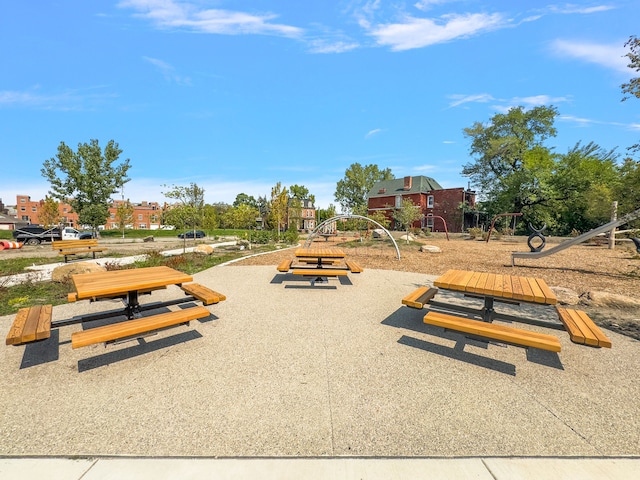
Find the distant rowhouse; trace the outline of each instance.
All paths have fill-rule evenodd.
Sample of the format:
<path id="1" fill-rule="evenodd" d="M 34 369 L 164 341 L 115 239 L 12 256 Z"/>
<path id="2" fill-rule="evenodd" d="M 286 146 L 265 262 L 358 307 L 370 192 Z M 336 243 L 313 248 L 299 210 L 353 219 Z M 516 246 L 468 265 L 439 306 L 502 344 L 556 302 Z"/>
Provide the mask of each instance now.
<path id="1" fill-rule="evenodd" d="M 392 229 L 400 229 L 393 218 L 393 214 L 396 209 L 401 208 L 403 199 L 409 199 L 419 208 L 422 215 L 411 227 L 415 228 L 426 228 L 436 232 L 444 231 L 444 219 L 449 232 L 462 232 L 473 226 L 474 215 L 465 211 L 475 206 L 475 192 L 464 188 L 442 188 L 439 183 L 432 178 L 424 176 L 405 176 L 404 178 L 381 181 L 373 186 L 368 195 L 368 213 L 382 212 L 389 221 Z"/>

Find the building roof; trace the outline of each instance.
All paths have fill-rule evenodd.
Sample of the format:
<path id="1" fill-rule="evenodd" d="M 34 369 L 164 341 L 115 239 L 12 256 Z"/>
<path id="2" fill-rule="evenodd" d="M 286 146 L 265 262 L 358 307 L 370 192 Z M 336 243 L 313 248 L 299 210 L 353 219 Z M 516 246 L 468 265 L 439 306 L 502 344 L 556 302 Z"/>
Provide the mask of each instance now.
<path id="1" fill-rule="evenodd" d="M 411 178 L 411 188 L 405 191 L 405 181 L 408 177 L 380 181 L 373 186 L 369 192 L 368 198 L 383 197 L 405 194 L 426 193 L 435 190 L 441 190 L 442 186 L 436 181 L 433 178 L 424 176 L 415 176 Z"/>

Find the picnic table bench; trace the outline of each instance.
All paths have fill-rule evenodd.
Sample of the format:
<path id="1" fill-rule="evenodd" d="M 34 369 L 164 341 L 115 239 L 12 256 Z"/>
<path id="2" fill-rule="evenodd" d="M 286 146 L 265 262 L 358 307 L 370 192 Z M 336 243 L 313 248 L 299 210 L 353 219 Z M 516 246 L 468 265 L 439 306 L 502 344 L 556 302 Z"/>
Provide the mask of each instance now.
<path id="1" fill-rule="evenodd" d="M 78 254 L 91 253 L 94 259 L 96 258 L 96 253 L 106 250 L 105 248 L 99 246 L 97 239 L 86 239 L 82 240 L 67 240 L 53 241 L 52 246 L 53 250 L 57 250 L 59 254 L 64 256 L 65 263 L 67 263 L 67 257 Z"/>
<path id="2" fill-rule="evenodd" d="M 40 305 L 19 309 L 17 314 L 6 338 L 6 345 L 19 345 L 39 340 L 43 340 L 50 337 L 52 313 L 52 305 Z"/>

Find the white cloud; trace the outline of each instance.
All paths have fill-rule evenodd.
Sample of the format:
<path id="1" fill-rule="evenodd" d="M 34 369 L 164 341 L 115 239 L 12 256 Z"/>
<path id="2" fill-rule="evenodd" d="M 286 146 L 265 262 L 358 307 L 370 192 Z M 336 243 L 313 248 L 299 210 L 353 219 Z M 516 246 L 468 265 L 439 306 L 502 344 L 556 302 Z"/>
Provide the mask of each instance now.
<path id="1" fill-rule="evenodd" d="M 577 59 L 596 64 L 604 67 L 618 71 L 628 73 L 628 58 L 624 55 L 627 53 L 623 47 L 624 41 L 611 45 L 558 39 L 553 42 L 551 48 L 556 55 Z"/>
<path id="2" fill-rule="evenodd" d="M 534 107 L 537 106 L 548 105 L 567 102 L 571 100 L 567 97 L 554 97 L 547 95 L 535 95 L 537 96 L 519 97 L 515 97 L 509 102 L 512 104 Z"/>
<path id="3" fill-rule="evenodd" d="M 14 91 L 10 90 L 0 91 L 0 107 L 5 106 L 10 107 L 14 106 L 23 107 L 29 107 L 43 110 L 66 111 L 72 111 L 87 110 L 99 103 L 117 96 L 109 93 L 99 93 L 91 92 L 91 90 L 99 90 L 104 87 L 96 87 L 92 89 L 76 90 L 71 89 L 58 93 L 41 93 L 40 88 L 24 91 Z"/>
<path id="4" fill-rule="evenodd" d="M 322 54 L 327 53 L 341 53 L 353 50 L 361 46 L 355 42 L 337 40 L 315 39 L 308 42 L 310 52 Z"/>
<path id="5" fill-rule="evenodd" d="M 457 94 L 452 94 L 447 97 L 453 101 L 449 105 L 450 108 L 456 107 L 462 105 L 466 103 L 484 103 L 496 100 L 492 95 L 484 93 L 482 94 L 467 95 Z"/>
<path id="6" fill-rule="evenodd" d="M 234 35 L 239 34 L 253 34 L 274 35 L 288 37 L 299 37 L 303 32 L 301 28 L 283 24 L 271 23 L 278 15 L 272 14 L 255 15 L 242 12 L 219 9 L 210 9 L 202 8 L 198 2 L 182 2 L 174 0 L 123 0 L 117 5 L 122 8 L 130 8 L 138 11 L 137 16 L 148 19 L 161 28 L 183 28 L 202 33 Z"/>
<path id="7" fill-rule="evenodd" d="M 386 24 L 378 25 L 370 30 L 370 34 L 375 37 L 378 44 L 390 46 L 392 50 L 398 51 L 424 47 L 453 40 L 459 38 L 465 38 L 472 35 L 505 27 L 511 24 L 500 14 L 452 14 L 443 16 L 438 19 L 418 18 L 407 15 L 401 23 Z"/>
<path id="8" fill-rule="evenodd" d="M 614 9 L 615 7 L 608 5 L 600 5 L 589 7 L 584 7 L 579 5 L 573 4 L 567 4 L 559 6 L 553 6 L 549 7 L 550 11 L 554 13 L 567 14 L 587 14 L 598 13 Z"/>
<path id="9" fill-rule="evenodd" d="M 414 7 L 420 10 L 425 11 L 426 11 L 438 5 L 449 3 L 450 3 L 457 0 L 418 0 L 414 5 Z"/>
<path id="10" fill-rule="evenodd" d="M 376 135 L 377 135 L 383 131 L 382 129 L 376 128 L 378 129 L 373 129 L 366 133 L 365 138 L 370 138 Z"/>

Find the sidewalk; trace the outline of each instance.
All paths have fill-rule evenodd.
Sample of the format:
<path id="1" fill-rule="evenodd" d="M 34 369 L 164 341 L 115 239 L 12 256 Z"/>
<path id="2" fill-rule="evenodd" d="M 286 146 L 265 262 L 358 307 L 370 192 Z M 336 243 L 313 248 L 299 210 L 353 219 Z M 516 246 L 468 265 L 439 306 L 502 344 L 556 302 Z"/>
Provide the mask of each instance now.
<path id="1" fill-rule="evenodd" d="M 0 458 L 0 478 L 26 480 L 46 478 L 50 480 L 155 480 L 174 479 L 187 480 L 232 479 L 236 480 L 251 479 L 269 480 L 274 479 L 339 480 L 437 479 L 522 480 L 626 480 L 637 477 L 640 466 L 640 459 L 636 458 L 388 458 L 243 458 L 223 459 L 197 458 L 113 458 L 68 459 L 62 458 Z"/>

